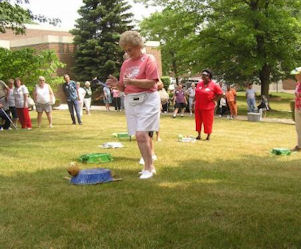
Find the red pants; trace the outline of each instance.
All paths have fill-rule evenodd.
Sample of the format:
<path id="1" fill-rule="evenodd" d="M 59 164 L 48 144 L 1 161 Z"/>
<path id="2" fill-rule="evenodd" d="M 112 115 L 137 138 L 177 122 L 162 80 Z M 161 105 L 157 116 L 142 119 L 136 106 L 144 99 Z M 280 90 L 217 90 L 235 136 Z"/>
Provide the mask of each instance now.
<path id="1" fill-rule="evenodd" d="M 213 133 L 212 132 L 212 129 L 214 117 L 214 109 L 207 110 L 203 110 L 195 109 L 195 117 L 196 127 L 196 131 L 201 132 L 201 128 L 203 123 L 204 129 L 204 133 L 209 134 Z"/>
<path id="2" fill-rule="evenodd" d="M 17 113 L 19 120 L 19 121 L 21 124 L 22 128 L 32 128 L 31 120 L 29 115 L 29 111 L 28 108 L 16 108 Z"/>
<path id="3" fill-rule="evenodd" d="M 230 110 L 230 114 L 233 116 L 237 116 L 237 104 L 233 101 L 228 101 L 228 105 Z"/>

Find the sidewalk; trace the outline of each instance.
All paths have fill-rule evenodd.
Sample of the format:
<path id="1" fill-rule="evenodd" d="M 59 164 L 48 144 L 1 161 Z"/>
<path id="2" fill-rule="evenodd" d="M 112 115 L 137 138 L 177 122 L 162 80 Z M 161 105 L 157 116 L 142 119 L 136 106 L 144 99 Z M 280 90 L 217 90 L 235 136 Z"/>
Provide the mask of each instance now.
<path id="1" fill-rule="evenodd" d="M 68 105 L 66 104 L 62 104 L 56 107 L 53 107 L 54 110 L 68 110 Z M 106 106 L 91 106 L 91 110 L 100 110 L 104 111 L 106 110 L 105 107 Z"/>
<path id="2" fill-rule="evenodd" d="M 268 118 L 262 118 L 262 120 L 258 122 L 278 123 L 285 124 L 289 124 L 293 125 L 296 123 L 291 119 L 286 119 Z M 68 108 L 67 104 L 61 104 L 60 106 L 52 108 L 55 110 L 68 110 Z M 93 110 L 106 111 L 105 106 L 91 106 L 91 110 Z M 236 119 L 238 120 L 247 121 L 247 116 L 243 115 L 239 115 Z M 161 115 L 165 116 L 172 116 L 173 113 L 171 111 L 170 113 L 165 113 Z M 189 113 L 185 113 L 184 116 L 186 117 L 190 117 L 194 118 L 194 116 L 190 116 Z M 228 119 L 225 117 L 220 118 L 217 116 L 215 116 L 216 119 Z M 113 112 L 113 109 L 112 110 Z"/>

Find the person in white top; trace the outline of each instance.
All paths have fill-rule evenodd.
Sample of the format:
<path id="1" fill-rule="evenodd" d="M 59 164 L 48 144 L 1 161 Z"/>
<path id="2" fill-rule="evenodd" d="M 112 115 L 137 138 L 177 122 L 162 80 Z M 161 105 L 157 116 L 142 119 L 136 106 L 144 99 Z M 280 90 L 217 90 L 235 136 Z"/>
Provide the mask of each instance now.
<path id="1" fill-rule="evenodd" d="M 39 83 L 35 86 L 34 95 L 34 100 L 36 104 L 36 110 L 38 115 L 37 118 L 38 125 L 39 129 L 41 125 L 43 111 L 45 111 L 49 124 L 49 128 L 53 128 L 52 121 L 52 110 L 51 103 L 54 95 L 52 90 L 49 84 L 45 83 L 45 79 L 42 75 L 39 78 Z"/>
<path id="2" fill-rule="evenodd" d="M 194 102 L 195 94 L 195 83 L 192 83 L 190 88 L 188 88 L 188 90 L 186 92 L 187 96 L 188 94 L 188 99 L 189 107 L 190 115 L 192 115 Z"/>
<path id="3" fill-rule="evenodd" d="M 26 129 L 31 130 L 32 128 L 31 120 L 29 115 L 28 104 L 28 100 L 29 92 L 27 88 L 24 84 L 21 83 L 21 79 L 20 78 L 16 78 L 14 82 L 14 84 L 15 88 L 14 88 L 13 92 L 15 99 L 15 104 L 17 113 L 22 129 Z"/>
<path id="4" fill-rule="evenodd" d="M 80 82 L 77 82 L 76 84 L 78 89 L 79 99 L 79 105 L 80 113 L 80 117 L 82 117 L 83 113 L 84 98 L 86 94 L 86 93 L 85 89 L 80 86 Z"/>
<path id="5" fill-rule="evenodd" d="M 18 118 L 15 103 L 15 98 L 13 93 L 14 91 L 14 81 L 13 79 L 9 79 L 8 82 L 7 94 L 6 99 L 9 106 L 9 117 L 10 115 L 15 126 L 17 125 L 17 122 Z"/>

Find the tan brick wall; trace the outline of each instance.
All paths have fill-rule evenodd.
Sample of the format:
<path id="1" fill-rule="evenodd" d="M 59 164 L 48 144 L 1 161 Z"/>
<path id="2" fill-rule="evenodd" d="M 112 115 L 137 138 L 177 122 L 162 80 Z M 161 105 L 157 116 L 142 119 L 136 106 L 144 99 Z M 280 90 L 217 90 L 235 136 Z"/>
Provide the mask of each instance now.
<path id="1" fill-rule="evenodd" d="M 145 47 L 146 49 L 146 53 L 151 54 L 156 58 L 157 63 L 159 71 L 160 78 L 162 75 L 162 65 L 161 54 L 161 50 L 157 48 L 151 47 Z"/>
<path id="2" fill-rule="evenodd" d="M 74 36 L 70 33 L 66 31 L 56 31 L 46 30 L 42 30 L 26 29 L 26 33 L 23 35 L 16 35 L 10 30 L 6 30 L 6 33 L 0 33 L 0 40 L 18 40 L 35 37 L 39 37 L 47 35 L 63 36 L 67 36 L 71 37 Z"/>
<path id="3" fill-rule="evenodd" d="M 292 79 L 286 79 L 282 81 L 283 89 L 284 90 L 295 90 L 296 86 L 296 81 Z"/>

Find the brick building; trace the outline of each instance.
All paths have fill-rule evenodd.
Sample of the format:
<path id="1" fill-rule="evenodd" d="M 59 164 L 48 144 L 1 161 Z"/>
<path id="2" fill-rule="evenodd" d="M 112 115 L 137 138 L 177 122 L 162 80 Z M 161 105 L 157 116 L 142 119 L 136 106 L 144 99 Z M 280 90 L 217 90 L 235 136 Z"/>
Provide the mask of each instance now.
<path id="1" fill-rule="evenodd" d="M 16 35 L 9 29 L 6 33 L 0 33 L 0 47 L 4 47 L 13 50 L 30 47 L 38 50 L 42 50 L 49 49 L 54 50 L 61 62 L 65 63 L 67 67 L 58 70 L 57 74 L 61 76 L 65 73 L 71 74 L 71 69 L 74 63 L 74 53 L 76 49 L 73 43 L 73 35 L 66 30 L 60 28 L 54 27 L 48 27 L 37 25 L 26 25 L 26 34 L 22 35 Z M 151 42 L 146 42 L 146 52 L 154 55 L 157 61 L 159 69 L 160 75 L 162 75 L 161 53 L 159 49 L 159 42 L 153 42 L 149 41 Z"/>

